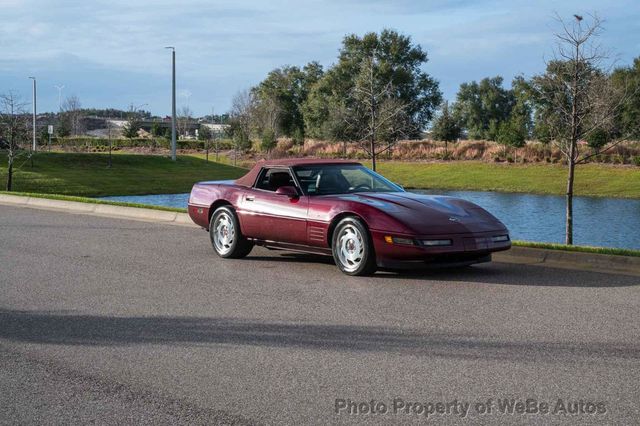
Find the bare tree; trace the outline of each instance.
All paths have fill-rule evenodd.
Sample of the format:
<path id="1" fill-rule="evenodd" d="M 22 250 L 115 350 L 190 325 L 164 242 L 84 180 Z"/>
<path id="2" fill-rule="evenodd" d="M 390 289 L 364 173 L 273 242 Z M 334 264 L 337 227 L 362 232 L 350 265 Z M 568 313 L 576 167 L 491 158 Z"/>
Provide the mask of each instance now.
<path id="1" fill-rule="evenodd" d="M 255 123 L 255 107 L 256 103 L 253 94 L 248 90 L 238 92 L 233 98 L 229 121 L 231 135 L 237 148 L 245 149 L 250 147 L 251 142 L 250 139 L 252 129 Z"/>
<path id="2" fill-rule="evenodd" d="M 375 53 L 363 61 L 356 83 L 343 103 L 339 112 L 345 124 L 345 133 L 352 142 L 356 142 L 362 147 L 372 160 L 372 169 L 376 171 L 376 160 L 379 155 L 390 150 L 396 141 L 415 131 L 412 121 L 408 115 L 409 104 L 394 96 L 394 87 L 390 81 L 382 81 L 377 72 L 377 61 Z"/>
<path id="3" fill-rule="evenodd" d="M 82 115 L 81 107 L 81 103 L 79 99 L 76 95 L 73 95 L 67 98 L 66 98 L 62 105 L 61 111 L 64 118 L 67 122 L 71 135 L 75 136 L 82 134 L 83 129 L 81 121 Z"/>
<path id="4" fill-rule="evenodd" d="M 193 120 L 193 113 L 189 107 L 185 105 L 180 108 L 177 115 L 177 128 L 179 136 L 187 136 L 190 124 Z"/>
<path id="5" fill-rule="evenodd" d="M 282 109 L 278 102 L 269 96 L 258 103 L 256 102 L 251 110 L 252 112 L 252 118 L 251 120 L 258 133 L 263 134 L 266 132 L 270 132 L 274 135 L 278 134 L 280 119 L 282 115 Z"/>
<path id="6" fill-rule="evenodd" d="M 581 147 L 581 142 L 587 139 L 595 132 L 604 132 L 614 136 L 615 115 L 619 114 L 626 95 L 625 90 L 613 85 L 604 67 L 604 62 L 609 55 L 595 42 L 602 31 L 602 21 L 594 14 L 586 19 L 577 15 L 572 22 L 568 23 L 558 17 L 562 30 L 555 34 L 557 45 L 554 57 L 547 65 L 546 73 L 532 78 L 532 84 L 538 113 L 549 130 L 552 141 L 562 153 L 568 166 L 566 189 L 566 225 L 565 240 L 566 244 L 573 244 L 573 202 L 575 171 L 575 166 L 585 162 L 595 154 Z M 625 139 L 619 135 L 603 149 L 610 149 Z"/>
<path id="7" fill-rule="evenodd" d="M 6 149 L 8 162 L 7 173 L 6 190 L 11 192 L 13 184 L 14 163 L 20 154 L 30 155 L 26 150 L 21 152 L 21 146 L 29 142 L 30 136 L 30 129 L 28 117 L 25 111 L 26 104 L 21 101 L 14 93 L 10 92 L 0 96 L 0 148 Z"/>

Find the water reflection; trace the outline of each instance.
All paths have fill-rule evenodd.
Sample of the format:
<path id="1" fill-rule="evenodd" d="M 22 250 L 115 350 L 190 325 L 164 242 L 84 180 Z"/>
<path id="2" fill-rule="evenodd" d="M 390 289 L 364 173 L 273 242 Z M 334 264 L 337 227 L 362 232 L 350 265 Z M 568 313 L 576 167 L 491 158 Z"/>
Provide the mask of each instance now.
<path id="1" fill-rule="evenodd" d="M 482 206 L 503 221 L 510 230 L 513 239 L 562 243 L 564 239 L 565 198 L 561 196 L 490 192 L 460 191 L 415 190 L 412 192 L 446 195 L 463 198 Z M 574 243 L 584 245 L 640 249 L 640 200 L 588 197 L 574 197 Z M 175 207 L 185 208 L 188 200 L 188 194 L 164 194 L 160 195 L 102 197 L 102 199 Z"/>

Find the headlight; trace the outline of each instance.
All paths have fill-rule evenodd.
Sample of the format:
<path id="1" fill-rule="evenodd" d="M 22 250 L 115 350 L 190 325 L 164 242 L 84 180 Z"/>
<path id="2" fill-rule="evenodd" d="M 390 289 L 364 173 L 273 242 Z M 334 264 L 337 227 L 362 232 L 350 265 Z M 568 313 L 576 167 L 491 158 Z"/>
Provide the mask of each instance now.
<path id="1" fill-rule="evenodd" d="M 508 235 L 503 235 L 495 236 L 491 237 L 491 241 L 495 243 L 498 242 L 505 242 L 509 241 L 509 235 L 507 234 Z"/>
<path id="2" fill-rule="evenodd" d="M 433 247 L 434 246 L 448 246 L 452 245 L 452 240 L 448 239 L 445 239 L 441 240 L 422 240 L 421 242 L 423 246 Z"/>

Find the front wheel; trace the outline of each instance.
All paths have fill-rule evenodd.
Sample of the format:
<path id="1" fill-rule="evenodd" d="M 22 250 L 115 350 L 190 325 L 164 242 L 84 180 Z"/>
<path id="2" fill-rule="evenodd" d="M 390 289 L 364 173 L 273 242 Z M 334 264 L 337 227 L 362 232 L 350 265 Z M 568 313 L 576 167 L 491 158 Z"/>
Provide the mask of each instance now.
<path id="1" fill-rule="evenodd" d="M 209 229 L 210 239 L 215 252 L 222 258 L 241 258 L 247 256 L 253 247 L 253 244 L 245 238 L 241 233 L 238 220 L 232 208 L 228 206 L 221 206 L 215 210 L 211 218 Z"/>
<path id="2" fill-rule="evenodd" d="M 332 239 L 332 250 L 334 259 L 337 265 L 342 272 L 348 275 L 360 276 L 374 273 L 377 267 L 375 254 L 369 232 L 360 220 L 354 217 L 348 217 L 341 220 L 336 227 Z"/>

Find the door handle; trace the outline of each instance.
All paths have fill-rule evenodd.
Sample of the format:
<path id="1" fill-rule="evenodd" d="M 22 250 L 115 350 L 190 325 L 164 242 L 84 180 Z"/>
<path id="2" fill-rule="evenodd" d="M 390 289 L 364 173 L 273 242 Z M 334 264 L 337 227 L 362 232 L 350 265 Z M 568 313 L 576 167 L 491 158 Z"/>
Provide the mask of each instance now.
<path id="1" fill-rule="evenodd" d="M 246 196 L 245 200 L 248 201 L 254 201 L 255 197 L 253 196 Z"/>

